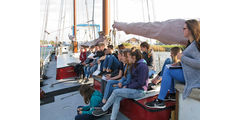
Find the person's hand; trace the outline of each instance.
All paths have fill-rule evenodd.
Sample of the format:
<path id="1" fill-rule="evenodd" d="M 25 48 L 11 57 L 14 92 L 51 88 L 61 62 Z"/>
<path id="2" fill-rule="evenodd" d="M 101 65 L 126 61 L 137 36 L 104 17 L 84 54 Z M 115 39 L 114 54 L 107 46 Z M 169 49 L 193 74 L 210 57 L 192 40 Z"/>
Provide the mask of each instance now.
<path id="1" fill-rule="evenodd" d="M 100 60 L 98 60 L 97 63 L 100 64 Z"/>
<path id="2" fill-rule="evenodd" d="M 99 60 L 104 60 L 106 56 L 102 56 Z"/>
<path id="3" fill-rule="evenodd" d="M 90 63 L 91 68 L 94 64 L 92 63 Z"/>
<path id="4" fill-rule="evenodd" d="M 79 111 L 79 114 L 82 114 L 82 111 Z"/>
<path id="5" fill-rule="evenodd" d="M 85 66 L 87 64 L 84 62 L 81 64 Z"/>
<path id="6" fill-rule="evenodd" d="M 106 70 L 107 72 L 111 72 L 111 69 L 107 68 Z"/>
<path id="7" fill-rule="evenodd" d="M 111 86 L 116 87 L 117 87 L 117 84 L 114 84 Z"/>
<path id="8" fill-rule="evenodd" d="M 178 53 L 177 55 L 177 59 L 181 60 L 182 54 L 183 53 Z"/>
<path id="9" fill-rule="evenodd" d="M 82 111 L 82 108 L 78 108 L 77 111 Z"/>
<path id="10" fill-rule="evenodd" d="M 180 66 L 180 63 L 179 62 L 177 63 L 172 64 L 172 66 Z"/>
<path id="11" fill-rule="evenodd" d="M 106 74 L 105 76 L 107 80 L 110 80 L 111 76 L 111 74 Z"/>
<path id="12" fill-rule="evenodd" d="M 126 88 L 128 86 L 123 86 L 123 88 Z"/>
<path id="13" fill-rule="evenodd" d="M 152 81 L 153 84 L 157 84 L 157 78 L 155 77 Z"/>
<path id="14" fill-rule="evenodd" d="M 114 24 L 113 23 L 112 28 L 116 28 L 115 21 Z"/>
<path id="15" fill-rule="evenodd" d="M 122 87 L 122 83 L 118 83 L 118 87 L 121 88 Z"/>

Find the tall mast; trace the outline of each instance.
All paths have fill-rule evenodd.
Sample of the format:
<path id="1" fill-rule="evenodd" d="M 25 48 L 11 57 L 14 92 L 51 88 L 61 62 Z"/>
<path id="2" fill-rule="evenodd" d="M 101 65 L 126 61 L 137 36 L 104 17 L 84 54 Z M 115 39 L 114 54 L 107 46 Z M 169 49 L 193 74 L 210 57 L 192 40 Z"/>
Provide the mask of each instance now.
<path id="1" fill-rule="evenodd" d="M 73 49 L 74 53 L 77 53 L 78 49 L 77 51 L 77 39 L 76 34 L 77 30 L 76 21 L 76 0 L 74 0 L 74 29 L 73 27 L 74 31 L 74 36 L 73 45 Z"/>
<path id="2" fill-rule="evenodd" d="M 110 20 L 110 1 L 108 0 L 103 0 L 103 30 L 104 36 L 109 35 L 109 28 L 110 22 L 109 24 Z"/>

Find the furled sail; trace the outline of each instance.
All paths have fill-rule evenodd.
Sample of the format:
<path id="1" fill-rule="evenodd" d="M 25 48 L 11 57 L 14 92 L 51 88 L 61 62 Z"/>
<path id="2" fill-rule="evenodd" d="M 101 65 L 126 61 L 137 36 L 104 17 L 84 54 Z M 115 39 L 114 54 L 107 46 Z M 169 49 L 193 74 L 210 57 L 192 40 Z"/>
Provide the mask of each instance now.
<path id="1" fill-rule="evenodd" d="M 107 41 L 106 37 L 102 34 L 101 35 L 100 33 L 99 38 L 95 39 L 94 40 L 82 43 L 81 45 L 87 46 L 91 46 L 96 45 L 100 42 L 102 42 L 106 43 Z"/>
<path id="2" fill-rule="evenodd" d="M 158 40 L 163 43 L 166 44 L 180 44 L 185 45 L 187 44 L 187 40 L 188 39 L 184 38 L 183 29 L 185 21 L 184 19 L 171 19 L 173 20 L 169 20 L 161 22 L 151 22 L 143 23 L 145 22 L 130 23 L 118 22 L 114 22 L 113 27 L 120 31 L 124 31 L 127 34 L 133 34 L 150 38 Z"/>

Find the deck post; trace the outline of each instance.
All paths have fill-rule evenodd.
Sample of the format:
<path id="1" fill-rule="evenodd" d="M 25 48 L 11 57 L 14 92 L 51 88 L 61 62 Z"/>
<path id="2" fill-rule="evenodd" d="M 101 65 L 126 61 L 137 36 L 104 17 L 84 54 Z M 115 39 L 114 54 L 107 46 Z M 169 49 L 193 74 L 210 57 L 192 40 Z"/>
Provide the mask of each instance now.
<path id="1" fill-rule="evenodd" d="M 76 0 L 74 0 L 74 29 L 73 27 L 74 31 L 74 35 L 73 46 L 73 52 L 76 53 L 77 53 L 78 49 L 77 51 L 78 44 L 77 46 L 77 39 L 76 35 L 77 31 L 76 18 Z"/>

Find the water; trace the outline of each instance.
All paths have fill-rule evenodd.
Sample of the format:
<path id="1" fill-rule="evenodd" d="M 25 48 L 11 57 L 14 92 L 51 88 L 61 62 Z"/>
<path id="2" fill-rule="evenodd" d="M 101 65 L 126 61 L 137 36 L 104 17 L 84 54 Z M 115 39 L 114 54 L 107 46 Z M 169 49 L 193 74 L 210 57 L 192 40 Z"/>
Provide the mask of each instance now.
<path id="1" fill-rule="evenodd" d="M 155 52 L 153 53 L 154 55 L 154 60 L 156 68 L 156 74 L 158 74 L 162 69 L 164 62 L 167 58 L 170 58 L 170 52 Z"/>
<path id="2" fill-rule="evenodd" d="M 170 58 L 170 52 L 156 52 L 152 53 L 154 54 L 154 60 L 156 68 L 156 74 L 162 70 L 162 65 L 163 67 L 164 61 L 168 58 Z M 49 51 L 54 50 L 54 47 L 49 46 L 47 47 L 40 47 L 40 52 L 41 57 L 41 58 L 45 59 L 47 56 L 49 52 Z M 42 52 L 43 50 L 43 53 L 41 53 Z"/>
<path id="3" fill-rule="evenodd" d="M 54 47 L 50 46 L 45 46 L 47 47 L 40 47 L 40 58 L 46 59 L 45 58 L 47 57 L 49 53 L 49 51 L 54 50 Z"/>

